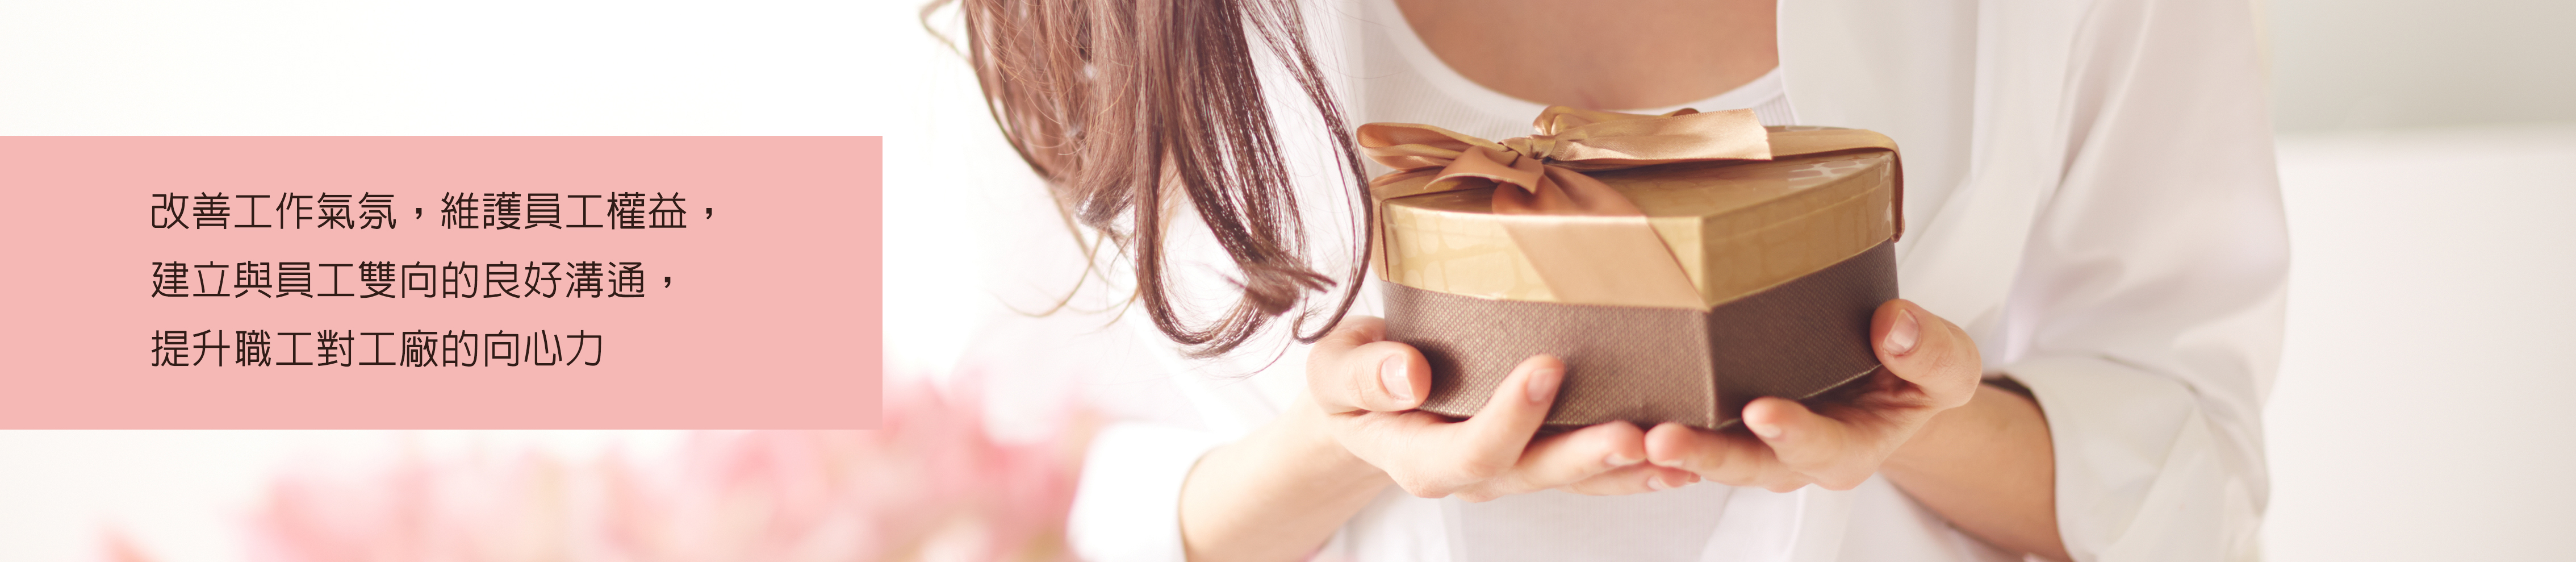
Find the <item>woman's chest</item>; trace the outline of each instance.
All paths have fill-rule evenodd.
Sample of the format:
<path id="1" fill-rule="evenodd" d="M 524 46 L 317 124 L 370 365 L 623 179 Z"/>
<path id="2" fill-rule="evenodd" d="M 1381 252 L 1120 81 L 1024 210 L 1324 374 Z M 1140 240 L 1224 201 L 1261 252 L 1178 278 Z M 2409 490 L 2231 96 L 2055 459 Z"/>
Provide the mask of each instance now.
<path id="1" fill-rule="evenodd" d="M 1706 98 L 1750 82 L 1777 66 L 1774 0 L 1602 0 L 1591 2 L 1448 0 L 1394 0 L 1410 30 L 1440 60 L 1468 80 L 1514 98 L 1538 103 L 1610 110 L 1666 106 Z"/>

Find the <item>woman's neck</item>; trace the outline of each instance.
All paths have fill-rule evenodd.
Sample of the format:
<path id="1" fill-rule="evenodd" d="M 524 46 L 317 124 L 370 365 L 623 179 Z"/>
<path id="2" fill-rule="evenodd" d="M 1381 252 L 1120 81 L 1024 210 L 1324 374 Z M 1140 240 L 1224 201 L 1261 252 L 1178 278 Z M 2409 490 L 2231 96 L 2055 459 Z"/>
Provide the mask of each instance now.
<path id="1" fill-rule="evenodd" d="M 1674 106 L 1716 96 L 1756 79 L 1778 66 L 1775 0 L 1395 0 L 1416 34 L 1443 62 L 1471 81 L 1509 96 L 1539 103 L 1611 110 Z"/>

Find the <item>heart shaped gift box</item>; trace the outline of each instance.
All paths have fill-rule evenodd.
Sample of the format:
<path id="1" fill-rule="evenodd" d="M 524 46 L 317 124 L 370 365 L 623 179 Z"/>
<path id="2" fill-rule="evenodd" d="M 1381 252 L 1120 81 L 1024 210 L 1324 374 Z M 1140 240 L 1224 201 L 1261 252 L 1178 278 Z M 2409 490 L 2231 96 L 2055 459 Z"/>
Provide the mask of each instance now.
<path id="1" fill-rule="evenodd" d="M 1421 409 L 1458 418 L 1474 414 L 1518 363 L 1537 353 L 1564 359 L 1568 370 L 1545 424 L 1553 431 L 1624 419 L 1644 427 L 1668 421 L 1715 429 L 1736 424 L 1744 404 L 1758 395 L 1805 399 L 1865 378 L 1880 366 L 1867 338 L 1875 308 L 1897 295 L 1893 242 L 1901 233 L 1901 165 L 1891 140 L 1866 130 L 1813 127 L 1760 127 L 1749 111 L 1631 115 L 1557 107 L 1541 116 L 1536 135 L 1496 143 L 1422 125 L 1370 124 L 1360 129 L 1361 143 L 1373 159 L 1399 169 L 1371 182 L 1378 207 L 1376 269 L 1384 282 L 1388 338 L 1413 345 L 1431 361 L 1434 387 Z"/>

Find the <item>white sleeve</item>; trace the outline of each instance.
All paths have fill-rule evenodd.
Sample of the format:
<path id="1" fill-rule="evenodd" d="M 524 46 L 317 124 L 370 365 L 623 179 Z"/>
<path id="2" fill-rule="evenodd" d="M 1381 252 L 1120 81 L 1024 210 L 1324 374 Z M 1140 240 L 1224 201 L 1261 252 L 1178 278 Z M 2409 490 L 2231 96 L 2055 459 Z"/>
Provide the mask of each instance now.
<path id="1" fill-rule="evenodd" d="M 1120 422 L 1101 429 L 1088 445 L 1068 522 L 1067 539 L 1079 559 L 1095 562 L 1183 562 L 1186 557 L 1177 514 L 1183 485 L 1200 458 L 1219 445 L 1235 441 L 1269 421 L 1303 386 L 1304 346 L 1291 346 L 1275 352 L 1242 352 L 1212 362 L 1181 358 L 1176 348 L 1166 345 L 1149 352 L 1162 366 L 1179 399 L 1198 414 L 1196 428 L 1145 422 Z M 1120 321 L 1144 338 L 1164 338 L 1160 332 L 1142 321 Z M 1254 342 L 1249 347 L 1285 344 L 1276 338 Z"/>
<path id="2" fill-rule="evenodd" d="M 1096 562 L 1182 562 L 1186 560 L 1177 515 L 1182 484 L 1199 457 L 1219 443 L 1211 434 L 1159 425 L 1123 423 L 1106 427 L 1093 437 L 1086 455 L 1068 524 L 1067 539 L 1079 559 Z"/>
<path id="3" fill-rule="evenodd" d="M 2251 559 L 2268 488 L 2259 411 L 2278 365 L 2289 252 L 2251 7 L 2243 0 L 2103 0 L 2093 5 L 2076 37 L 2067 83 L 2065 176 L 2039 212 L 2006 308 L 2002 371 L 2030 388 L 2047 417 L 2055 450 L 2057 516 L 2065 546 L 2076 561 Z"/>

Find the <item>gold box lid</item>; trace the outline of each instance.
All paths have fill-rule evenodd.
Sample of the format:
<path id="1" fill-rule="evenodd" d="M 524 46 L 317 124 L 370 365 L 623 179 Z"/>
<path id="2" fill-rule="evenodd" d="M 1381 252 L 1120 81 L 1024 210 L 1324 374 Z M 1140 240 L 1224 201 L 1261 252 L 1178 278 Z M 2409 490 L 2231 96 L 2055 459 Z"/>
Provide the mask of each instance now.
<path id="1" fill-rule="evenodd" d="M 1898 235 L 1896 154 L 1885 150 L 1786 157 L 1771 161 L 1682 163 L 1586 173 L 1621 192 L 1647 214 L 1649 222 L 1711 308 L 1830 266 Z M 1490 299 L 1560 303 L 1501 224 L 1507 217 L 1491 212 L 1492 187 L 1399 197 L 1381 202 L 1376 266 L 1381 279 L 1415 288 Z M 1388 191 L 1403 192 L 1410 186 L 1390 185 Z"/>

